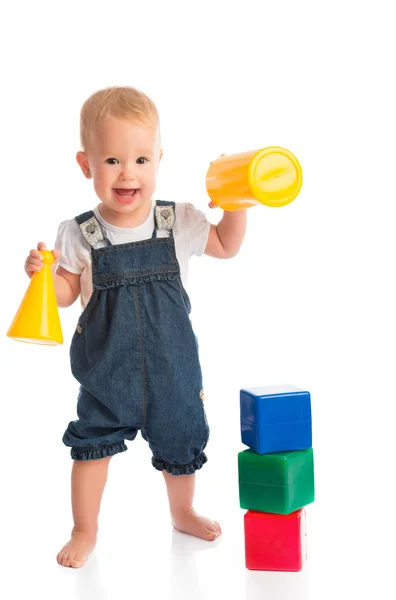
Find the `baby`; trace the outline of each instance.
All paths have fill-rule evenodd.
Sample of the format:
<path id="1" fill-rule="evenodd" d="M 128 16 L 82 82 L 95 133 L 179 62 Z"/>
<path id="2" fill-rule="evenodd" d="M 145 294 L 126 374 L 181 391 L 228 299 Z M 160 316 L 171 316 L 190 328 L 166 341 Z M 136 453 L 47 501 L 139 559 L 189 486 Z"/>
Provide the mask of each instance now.
<path id="1" fill-rule="evenodd" d="M 209 431 L 203 403 L 204 394 L 197 342 L 189 316 L 191 306 L 185 287 L 190 256 L 206 254 L 218 258 L 229 258 L 236 255 L 242 243 L 246 228 L 246 211 L 225 212 L 217 226 L 210 224 L 202 213 L 189 204 L 153 200 L 157 173 L 162 154 L 158 111 L 152 101 L 143 93 L 131 87 L 114 87 L 94 92 L 81 109 L 81 149 L 76 158 L 84 176 L 91 179 L 100 202 L 95 208 L 61 224 L 53 253 L 55 258 L 52 266 L 58 306 L 68 307 L 80 296 L 83 309 L 72 340 L 70 355 L 72 373 L 80 384 L 77 408 L 78 419 L 69 423 L 63 438 L 64 444 L 72 448 L 72 506 L 74 525 L 70 540 L 57 555 L 58 563 L 66 567 L 82 567 L 96 544 L 99 511 L 111 457 L 126 450 L 125 440 L 134 440 L 139 430 L 152 451 L 152 466 L 163 473 L 168 493 L 172 524 L 178 530 L 212 542 L 221 534 L 220 524 L 198 514 L 193 507 L 195 472 L 208 461 L 204 451 L 208 441 Z M 47 246 L 41 241 L 25 261 L 25 270 L 29 277 L 43 268 L 39 251 Z"/>

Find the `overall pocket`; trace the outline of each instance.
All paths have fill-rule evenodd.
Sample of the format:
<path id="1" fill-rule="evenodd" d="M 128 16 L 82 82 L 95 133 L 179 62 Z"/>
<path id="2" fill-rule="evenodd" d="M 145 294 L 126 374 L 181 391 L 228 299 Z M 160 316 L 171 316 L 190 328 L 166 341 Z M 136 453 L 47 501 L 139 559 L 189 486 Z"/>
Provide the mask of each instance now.
<path id="1" fill-rule="evenodd" d="M 99 293 L 99 290 L 95 289 L 92 294 L 86 306 L 80 316 L 78 320 L 77 326 L 77 330 L 78 332 L 78 328 L 82 329 L 84 328 L 87 322 L 87 320 L 89 316 L 92 311 L 94 304 L 95 303 Z"/>
<path id="2" fill-rule="evenodd" d="M 72 371 L 75 377 L 78 378 L 74 372 L 75 368 L 79 363 L 81 358 L 80 353 L 85 354 L 84 346 L 85 336 L 88 319 L 94 309 L 99 292 L 99 290 L 94 290 L 86 306 L 78 319 L 76 328 L 72 337 L 70 349 L 70 356 Z"/>

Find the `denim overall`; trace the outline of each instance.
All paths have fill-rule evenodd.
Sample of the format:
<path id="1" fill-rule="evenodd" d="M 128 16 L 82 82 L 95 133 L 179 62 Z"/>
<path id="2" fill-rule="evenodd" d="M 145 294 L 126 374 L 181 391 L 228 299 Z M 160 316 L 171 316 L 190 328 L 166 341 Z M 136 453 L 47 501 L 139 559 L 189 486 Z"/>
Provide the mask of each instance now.
<path id="1" fill-rule="evenodd" d="M 198 353 L 198 347 L 189 316 L 191 308 L 188 296 L 182 284 L 179 264 L 176 256 L 173 229 L 175 218 L 175 204 L 158 200 L 155 207 L 155 228 L 151 239 L 123 244 L 112 245 L 106 237 L 92 210 L 75 218 L 84 238 L 91 245 L 93 293 L 79 320 L 72 341 L 70 354 L 72 373 L 80 384 L 77 411 L 78 419 L 70 423 L 63 437 L 63 442 L 72 448 L 71 457 L 77 460 L 92 460 L 114 455 L 127 449 L 124 440 L 134 440 L 139 429 L 153 452 L 152 463 L 155 468 L 175 475 L 192 474 L 207 461 L 204 451 L 208 440 L 209 430 L 203 403 L 202 376 Z M 159 229 L 168 230 L 168 237 L 156 237 Z M 102 247 L 95 248 L 100 241 Z"/>

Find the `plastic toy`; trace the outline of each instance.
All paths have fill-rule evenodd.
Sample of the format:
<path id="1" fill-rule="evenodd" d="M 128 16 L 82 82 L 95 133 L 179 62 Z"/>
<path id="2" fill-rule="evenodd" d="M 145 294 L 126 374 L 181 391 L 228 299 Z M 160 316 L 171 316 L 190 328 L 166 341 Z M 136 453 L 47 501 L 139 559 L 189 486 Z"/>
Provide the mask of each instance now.
<path id="1" fill-rule="evenodd" d="M 29 286 L 11 325 L 7 333 L 7 336 L 17 341 L 46 345 L 57 345 L 63 343 L 63 339 L 53 279 L 50 266 L 53 262 L 54 258 L 51 251 L 45 250 L 41 252 L 44 265 L 40 272 L 34 274 L 31 279 Z"/>
<path id="2" fill-rule="evenodd" d="M 245 509 L 286 515 L 314 502 L 314 472 L 313 449 L 260 455 L 249 449 L 239 453 L 238 457 L 239 477 L 240 507 Z"/>
<path id="3" fill-rule="evenodd" d="M 289 151 L 280 147 L 268 147 L 259 150 L 221 157 L 211 163 L 206 176 L 206 189 L 213 203 L 227 211 L 239 210 L 262 204 L 272 207 L 279 207 L 287 205 L 294 200 L 300 191 L 302 184 L 302 169 L 296 157 Z"/>
<path id="4" fill-rule="evenodd" d="M 296 450 L 304 450 L 312 447 L 311 403 L 309 392 L 301 390 L 293 385 L 284 386 L 262 387 L 240 390 L 240 410 L 242 443 L 260 454 Z"/>
<path id="5" fill-rule="evenodd" d="M 239 489 L 240 507 L 248 510 L 244 517 L 246 568 L 251 569 L 277 571 L 300 571 L 306 558 L 305 506 L 313 502 L 315 496 L 310 393 L 290 385 L 240 389 L 241 426 L 242 442 L 250 447 L 238 454 Z"/>
<path id="6" fill-rule="evenodd" d="M 252 511 L 248 511 L 244 516 L 245 546 L 246 568 L 253 570 L 290 571 L 300 571 L 306 559 L 306 539 L 305 510 L 301 509 L 286 516 Z"/>

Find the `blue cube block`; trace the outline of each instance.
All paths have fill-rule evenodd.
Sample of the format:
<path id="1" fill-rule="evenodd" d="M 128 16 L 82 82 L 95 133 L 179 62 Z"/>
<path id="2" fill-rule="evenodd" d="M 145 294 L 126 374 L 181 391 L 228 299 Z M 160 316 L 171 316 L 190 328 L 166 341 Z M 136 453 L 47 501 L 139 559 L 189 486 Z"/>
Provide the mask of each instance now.
<path id="1" fill-rule="evenodd" d="M 304 450 L 312 448 L 312 430 L 310 393 L 291 385 L 260 387 L 240 390 L 240 412 L 242 443 L 260 454 L 298 450 Z"/>

